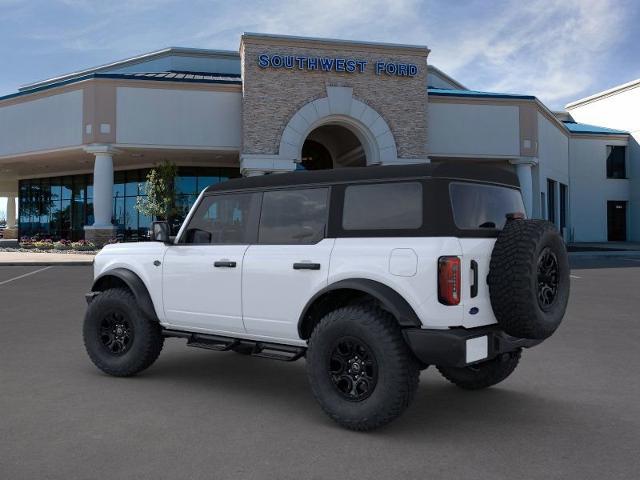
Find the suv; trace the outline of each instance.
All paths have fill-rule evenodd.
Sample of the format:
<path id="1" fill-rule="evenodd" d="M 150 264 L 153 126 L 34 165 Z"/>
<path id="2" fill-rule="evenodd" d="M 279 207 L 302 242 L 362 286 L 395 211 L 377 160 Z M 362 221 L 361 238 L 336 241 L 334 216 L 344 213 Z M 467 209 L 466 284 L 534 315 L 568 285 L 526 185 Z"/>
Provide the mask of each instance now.
<path id="1" fill-rule="evenodd" d="M 569 294 L 569 269 L 564 242 L 550 222 L 526 219 L 516 176 L 506 169 L 470 164 L 424 165 L 353 168 L 272 175 L 231 180 L 203 190 L 175 238 L 169 237 L 169 224 L 154 221 L 151 242 L 107 245 L 95 258 L 95 275 L 83 328 L 85 346 L 94 365 L 112 376 L 131 376 L 145 369 L 157 359 L 166 337 L 184 338 L 190 346 L 290 361 L 305 357 L 311 390 L 324 411 L 342 426 L 356 430 L 369 430 L 390 422 L 403 412 L 416 392 L 420 370 L 433 364 L 445 378 L 464 389 L 481 389 L 501 382 L 515 370 L 523 349 L 536 345 L 556 331 L 565 311 Z"/>

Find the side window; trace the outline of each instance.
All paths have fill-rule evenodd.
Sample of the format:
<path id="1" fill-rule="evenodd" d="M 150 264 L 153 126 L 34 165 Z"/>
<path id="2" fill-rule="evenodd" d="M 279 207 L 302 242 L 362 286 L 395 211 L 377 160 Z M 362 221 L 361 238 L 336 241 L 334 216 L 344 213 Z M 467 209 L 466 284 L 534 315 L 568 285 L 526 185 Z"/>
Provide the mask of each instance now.
<path id="1" fill-rule="evenodd" d="M 357 185 L 348 186 L 345 190 L 342 226 L 344 230 L 378 230 L 401 229 L 419 229 L 423 223 L 423 202 L 422 185 L 417 182 L 397 182 L 392 183 Z"/>
<path id="2" fill-rule="evenodd" d="M 186 228 L 180 243 L 191 244 L 245 244 L 252 243 L 255 238 L 255 222 L 259 201 L 259 194 L 246 193 L 248 194 L 223 194 L 204 197 L 194 213 Z"/>
<path id="3" fill-rule="evenodd" d="M 262 208 L 259 229 L 259 244 L 315 244 L 325 237 L 328 212 L 328 188 L 314 188 L 312 189 L 305 189 L 270 191 L 263 193 Z"/>

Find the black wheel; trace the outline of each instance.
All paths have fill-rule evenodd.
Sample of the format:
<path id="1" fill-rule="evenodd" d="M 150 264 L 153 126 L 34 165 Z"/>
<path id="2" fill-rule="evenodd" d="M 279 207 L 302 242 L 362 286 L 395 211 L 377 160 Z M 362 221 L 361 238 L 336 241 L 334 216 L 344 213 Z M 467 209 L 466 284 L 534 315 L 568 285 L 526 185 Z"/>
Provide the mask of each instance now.
<path id="1" fill-rule="evenodd" d="M 473 390 L 486 388 L 494 385 L 504 380 L 514 371 L 518 364 L 522 352 L 518 350 L 513 352 L 505 353 L 491 360 L 466 367 L 459 368 L 449 367 L 437 367 L 438 371 L 448 380 L 454 384 L 464 389 Z"/>
<path id="2" fill-rule="evenodd" d="M 344 307 L 329 313 L 320 321 L 312 333 L 306 355 L 308 375 L 314 396 L 326 413 L 339 424 L 352 430 L 365 431 L 379 427 L 398 417 L 410 404 L 419 383 L 419 366 L 403 339 L 401 332 L 394 319 L 389 313 L 372 306 L 356 305 Z"/>
<path id="3" fill-rule="evenodd" d="M 564 315 L 569 298 L 570 284 L 568 257 L 564 242 L 552 223 L 540 220 L 509 220 L 497 239 L 492 254 L 488 279 L 490 297 L 493 310 L 498 322 L 505 332 L 516 337 L 532 339 L 543 339 L 549 337 L 558 327 Z"/>
<path id="4" fill-rule="evenodd" d="M 139 308 L 132 293 L 124 289 L 110 289 L 101 293 L 90 303 L 85 316 L 83 330 L 84 343 L 88 354 L 94 364 L 101 370 L 113 376 L 131 376 L 147 368 L 157 359 L 163 346 L 164 339 L 162 334 L 160 325 L 155 321 L 147 318 Z"/>

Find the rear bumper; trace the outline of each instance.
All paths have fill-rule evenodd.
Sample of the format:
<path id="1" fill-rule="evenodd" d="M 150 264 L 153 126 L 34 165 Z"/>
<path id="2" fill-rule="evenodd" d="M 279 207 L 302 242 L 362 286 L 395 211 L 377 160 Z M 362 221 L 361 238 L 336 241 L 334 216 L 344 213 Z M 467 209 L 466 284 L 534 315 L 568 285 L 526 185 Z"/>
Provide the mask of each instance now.
<path id="1" fill-rule="evenodd" d="M 503 353 L 514 351 L 520 348 L 530 348 L 542 342 L 542 340 L 532 340 L 513 337 L 502 331 L 499 327 L 494 325 L 487 327 L 480 327 L 471 329 L 457 328 L 446 330 L 439 330 L 412 328 L 404 329 L 403 336 L 416 357 L 426 365 L 433 365 L 453 367 L 463 367 L 492 359 Z"/>

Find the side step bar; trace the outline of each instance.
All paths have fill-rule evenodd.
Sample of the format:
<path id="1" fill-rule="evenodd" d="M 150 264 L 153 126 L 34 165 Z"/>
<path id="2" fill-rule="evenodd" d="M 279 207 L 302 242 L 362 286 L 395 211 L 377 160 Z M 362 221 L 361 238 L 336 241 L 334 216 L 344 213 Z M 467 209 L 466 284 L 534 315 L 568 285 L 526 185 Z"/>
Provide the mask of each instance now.
<path id="1" fill-rule="evenodd" d="M 187 346 L 212 350 L 219 351 L 240 350 L 253 356 L 273 359 L 285 361 L 294 361 L 302 357 L 306 352 L 306 348 L 288 345 L 244 339 L 240 339 L 215 335 L 186 332 L 175 330 L 163 329 L 163 336 L 168 337 L 187 338 Z"/>

